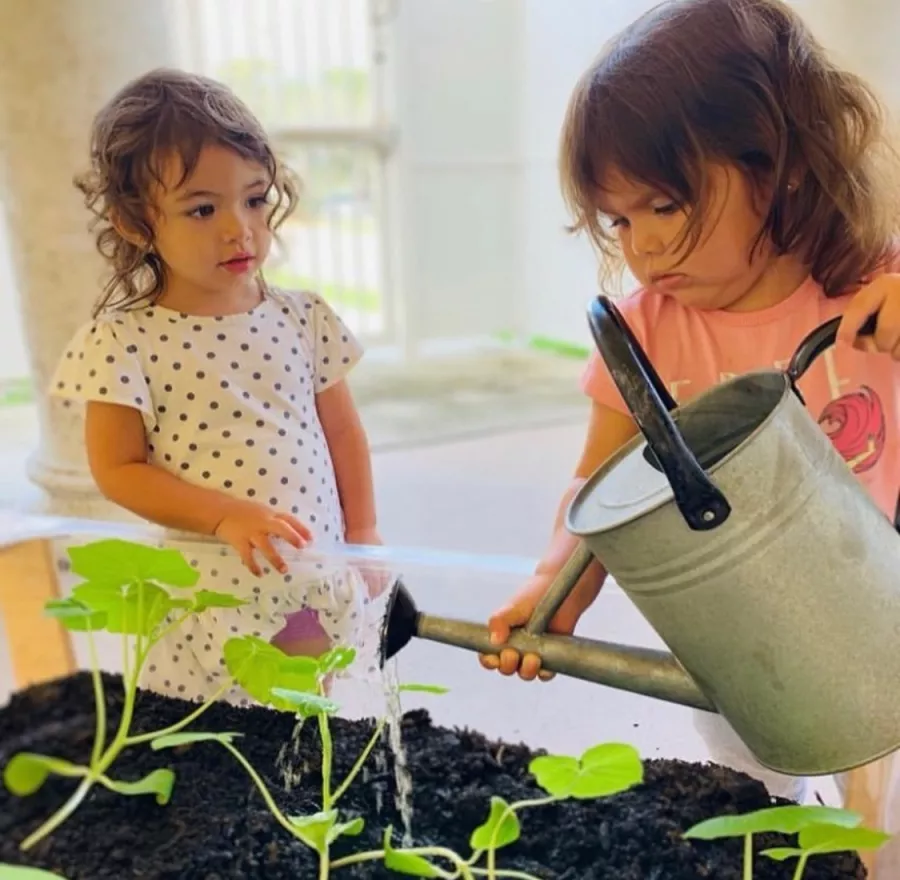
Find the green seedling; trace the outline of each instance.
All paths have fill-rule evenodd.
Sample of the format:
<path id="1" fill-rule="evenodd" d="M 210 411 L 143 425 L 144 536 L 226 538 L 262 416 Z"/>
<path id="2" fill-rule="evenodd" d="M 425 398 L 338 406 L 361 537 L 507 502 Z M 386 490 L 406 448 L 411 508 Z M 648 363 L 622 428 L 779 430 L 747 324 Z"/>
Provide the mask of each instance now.
<path id="1" fill-rule="evenodd" d="M 762 833 L 798 834 L 798 846 L 764 850 L 762 854 L 779 861 L 795 858 L 799 860 L 792 880 L 801 880 L 808 861 L 812 856 L 847 851 L 879 848 L 891 837 L 881 832 L 859 827 L 863 817 L 857 812 L 832 807 L 791 805 L 764 809 L 737 816 L 722 816 L 707 820 L 692 827 L 684 835 L 687 839 L 710 840 L 740 837 L 744 839 L 743 879 L 751 880 L 753 876 L 753 836 Z"/>
<path id="2" fill-rule="evenodd" d="M 793 880 L 800 880 L 803 876 L 808 860 L 813 856 L 850 851 L 877 850 L 889 840 L 891 835 L 881 831 L 860 827 L 851 828 L 824 823 L 811 825 L 798 832 L 798 847 L 763 849 L 762 854 L 779 862 L 794 858 L 798 860 Z"/>
<path id="3" fill-rule="evenodd" d="M 630 745 L 610 743 L 589 748 L 580 758 L 553 755 L 537 757 L 530 762 L 529 769 L 546 796 L 509 803 L 497 796 L 492 797 L 488 816 L 484 823 L 473 831 L 470 839 L 471 855 L 466 859 L 451 850 L 440 847 L 424 847 L 412 849 L 394 849 L 391 845 L 391 828 L 385 830 L 383 850 L 352 855 L 335 861 L 331 866 L 335 868 L 370 860 L 383 859 L 386 867 L 401 874 L 430 878 L 472 880 L 476 877 L 505 878 L 512 880 L 539 880 L 526 872 L 498 869 L 496 865 L 496 851 L 515 842 L 521 837 L 521 825 L 518 814 L 525 809 L 544 806 L 569 799 L 594 799 L 619 793 L 643 782 L 643 766 L 637 751 Z M 452 867 L 448 870 L 435 864 L 434 859 L 445 859 Z M 479 866 L 483 858 L 486 864 Z"/>
<path id="4" fill-rule="evenodd" d="M 319 878 L 329 877 L 329 848 L 339 837 L 357 835 L 364 829 L 364 821 L 360 816 L 341 823 L 337 807 L 338 801 L 362 769 L 383 731 L 387 719 L 379 720 L 368 742 L 347 777 L 337 787 L 332 787 L 333 743 L 328 718 L 340 708 L 325 695 L 325 682 L 333 674 L 349 667 L 355 658 L 354 649 L 338 646 L 317 658 L 298 656 L 289 657 L 272 644 L 252 637 L 229 639 L 224 648 L 226 666 L 239 684 L 258 701 L 280 710 L 293 712 L 302 723 L 312 717 L 317 718 L 322 749 L 322 779 L 321 810 L 308 816 L 287 816 L 279 807 L 259 774 L 233 742 L 241 735 L 233 733 L 191 733 L 169 734 L 152 740 L 152 749 L 159 750 L 200 742 L 216 742 L 232 754 L 249 775 L 276 821 L 290 834 L 314 850 L 320 858 Z"/>
<path id="5" fill-rule="evenodd" d="M 13 756 L 4 769 L 3 780 L 10 793 L 22 797 L 38 792 L 50 774 L 80 780 L 74 792 L 62 806 L 21 844 L 21 850 L 28 850 L 63 824 L 75 811 L 96 783 L 124 796 L 153 795 L 161 805 L 170 800 L 175 775 L 169 769 L 158 769 L 138 781 L 126 782 L 113 779 L 107 773 L 124 749 L 179 731 L 201 716 L 234 682 L 228 681 L 209 699 L 175 725 L 163 731 L 131 736 L 130 732 L 140 676 L 153 647 L 192 616 L 213 608 L 234 608 L 246 602 L 228 594 L 195 589 L 200 575 L 178 552 L 110 538 L 68 550 L 72 571 L 85 580 L 75 587 L 70 598 L 48 601 L 45 611 L 70 631 L 87 633 L 96 710 L 95 737 L 88 766 L 26 751 Z M 124 699 L 121 719 L 112 740 L 107 744 L 106 698 L 93 634 L 102 631 L 121 636 L 122 646 Z M 168 587 L 190 592 L 183 597 L 169 592 Z"/>
<path id="6" fill-rule="evenodd" d="M 363 768 L 385 727 L 386 718 L 380 719 L 364 749 L 343 782 L 333 788 L 332 777 L 333 740 L 328 718 L 340 708 L 325 695 L 325 681 L 332 673 L 348 668 L 356 657 L 352 648 L 338 647 L 317 658 L 287 656 L 274 645 L 250 637 L 228 640 L 224 652 L 226 664 L 239 684 L 258 701 L 295 714 L 300 722 L 316 718 L 322 748 L 321 809 L 307 816 L 287 816 L 278 806 L 260 775 L 235 745 L 236 733 L 181 733 L 158 738 L 151 743 L 154 749 L 167 749 L 191 743 L 215 742 L 230 752 L 249 775 L 276 821 L 290 834 L 314 850 L 319 858 L 319 880 L 328 880 L 331 871 L 363 862 L 381 860 L 393 871 L 412 876 L 469 880 L 479 877 L 538 880 L 525 872 L 497 869 L 496 851 L 519 840 L 521 830 L 518 812 L 568 799 L 590 799 L 616 794 L 643 781 L 643 767 L 637 751 L 629 745 L 607 744 L 588 749 L 580 758 L 564 756 L 543 756 L 535 758 L 528 767 L 546 796 L 510 803 L 493 796 L 486 821 L 470 835 L 471 855 L 466 859 L 447 847 L 433 846 L 399 849 L 391 845 L 392 828 L 385 829 L 382 848 L 331 860 L 330 847 L 338 838 L 358 836 L 364 830 L 364 818 L 354 817 L 342 822 L 337 803 Z M 399 685 L 400 692 L 443 694 L 447 688 L 411 683 Z M 449 863 L 449 870 L 435 863 L 438 859 Z M 478 865 L 484 857 L 486 866 Z"/>

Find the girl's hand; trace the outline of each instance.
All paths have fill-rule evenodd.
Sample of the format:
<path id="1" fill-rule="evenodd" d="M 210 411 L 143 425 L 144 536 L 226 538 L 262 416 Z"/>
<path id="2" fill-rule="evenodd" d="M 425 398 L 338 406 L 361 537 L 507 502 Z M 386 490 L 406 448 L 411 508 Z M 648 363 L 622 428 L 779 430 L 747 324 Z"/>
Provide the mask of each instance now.
<path id="1" fill-rule="evenodd" d="M 289 514 L 279 512 L 267 506 L 250 502 L 237 502 L 227 508 L 224 516 L 215 529 L 215 536 L 232 546 L 239 554 L 245 566 L 256 576 L 261 576 L 262 571 L 254 555 L 258 549 L 277 571 L 283 574 L 288 570 L 286 564 L 271 542 L 270 537 L 282 538 L 297 549 L 303 549 L 313 537 L 307 526 Z"/>
<path id="2" fill-rule="evenodd" d="M 847 343 L 860 350 L 888 354 L 900 362 L 900 274 L 883 274 L 860 290 L 853 298 L 844 314 L 837 336 L 838 341 Z M 862 337 L 858 335 L 860 329 L 869 317 L 878 313 L 876 332 L 873 336 Z"/>
<path id="3" fill-rule="evenodd" d="M 509 602 L 491 615 L 488 624 L 491 641 L 494 645 L 503 645 L 508 640 L 513 629 L 523 626 L 527 623 L 539 602 L 547 592 L 556 576 L 556 572 L 539 572 L 528 579 Z M 554 674 L 541 668 L 541 658 L 534 654 L 520 655 L 514 648 L 503 648 L 499 654 L 479 654 L 479 661 L 485 669 L 498 671 L 505 676 L 516 674 L 523 680 L 530 681 L 539 678 L 543 681 L 549 680 Z M 547 628 L 549 633 L 572 635 L 579 619 L 596 598 L 600 587 L 582 580 L 564 601 Z"/>

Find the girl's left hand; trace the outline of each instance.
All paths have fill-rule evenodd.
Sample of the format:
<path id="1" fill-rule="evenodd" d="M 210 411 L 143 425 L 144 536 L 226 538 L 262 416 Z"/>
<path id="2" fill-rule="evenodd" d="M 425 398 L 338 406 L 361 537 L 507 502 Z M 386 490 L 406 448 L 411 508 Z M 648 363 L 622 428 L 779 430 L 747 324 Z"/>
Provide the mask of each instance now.
<path id="1" fill-rule="evenodd" d="M 900 274 L 885 274 L 878 277 L 859 291 L 852 299 L 844 314 L 837 336 L 837 341 L 847 343 L 860 350 L 888 354 L 900 362 Z M 862 337 L 857 334 L 869 317 L 878 313 L 875 336 Z"/>

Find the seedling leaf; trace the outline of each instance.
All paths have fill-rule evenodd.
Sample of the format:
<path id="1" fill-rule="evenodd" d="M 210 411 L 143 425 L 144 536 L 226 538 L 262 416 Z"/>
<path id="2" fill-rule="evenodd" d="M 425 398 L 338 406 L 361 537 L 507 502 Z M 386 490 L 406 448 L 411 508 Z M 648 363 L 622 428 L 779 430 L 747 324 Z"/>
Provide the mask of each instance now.
<path id="1" fill-rule="evenodd" d="M 306 717 L 321 714 L 333 714 L 340 708 L 337 704 L 326 698 L 312 693 L 291 690 L 275 686 L 271 691 L 276 700 L 288 706 L 299 715 Z"/>
<path id="2" fill-rule="evenodd" d="M 337 823 L 338 811 L 334 809 L 306 816 L 289 817 L 289 821 L 293 827 L 297 829 L 297 835 L 303 842 L 320 853 L 325 852 L 328 846 L 342 836 L 358 836 L 364 828 L 364 821 L 361 817 L 345 823 Z"/>
<path id="3" fill-rule="evenodd" d="M 442 872 L 427 860 L 419 855 L 395 849 L 391 846 L 391 837 L 392 829 L 389 825 L 384 832 L 383 847 L 385 854 L 384 863 L 387 868 L 402 874 L 428 878 L 438 878 L 442 877 Z"/>
<path id="4" fill-rule="evenodd" d="M 643 766 L 638 752 L 631 746 L 626 744 L 610 743 L 593 747 L 584 752 L 580 759 L 567 756 L 541 756 L 532 760 L 529 769 L 540 786 L 552 796 L 562 798 L 590 799 L 609 796 L 629 789 L 643 781 Z"/>
<path id="5" fill-rule="evenodd" d="M 318 658 L 318 669 L 321 676 L 329 675 L 330 673 L 348 668 L 354 661 L 356 657 L 356 650 L 351 647 L 338 645 L 326 652 Z"/>
<path id="6" fill-rule="evenodd" d="M 151 635 L 159 624 L 163 622 L 173 607 L 172 599 L 164 589 L 155 584 L 147 582 L 135 582 L 117 586 L 89 581 L 75 587 L 72 594 L 74 599 L 95 610 L 106 614 L 106 628 L 110 633 Z"/>
<path id="7" fill-rule="evenodd" d="M 248 604 L 246 600 L 241 599 L 231 594 L 201 589 L 194 594 L 193 601 L 190 605 L 195 612 L 199 613 L 211 608 L 235 608 Z"/>
<path id="8" fill-rule="evenodd" d="M 289 817 L 289 822 L 296 831 L 299 838 L 318 853 L 324 853 L 326 849 L 329 833 L 335 825 L 338 815 L 337 810 L 334 809 L 306 816 Z"/>
<path id="9" fill-rule="evenodd" d="M 0 880 L 66 880 L 61 875 L 29 867 L 3 864 L 0 864 Z"/>
<path id="10" fill-rule="evenodd" d="M 199 579 L 199 572 L 190 566 L 182 554 L 172 549 L 161 549 L 119 539 L 107 539 L 88 544 L 69 548 L 68 553 L 75 573 L 96 584 L 117 587 L 136 581 L 153 581 L 173 587 L 194 587 Z"/>
<path id="11" fill-rule="evenodd" d="M 795 848 L 784 847 L 761 850 L 761 854 L 766 856 L 771 859 L 777 861 L 782 862 L 792 858 L 797 858 L 803 855 L 803 850 Z"/>
<path id="12" fill-rule="evenodd" d="M 242 733 L 228 732 L 217 733 L 207 732 L 187 732 L 165 735 L 151 740 L 151 748 L 155 751 L 174 748 L 200 742 L 209 742 L 230 743 L 236 738 L 242 737 Z"/>
<path id="13" fill-rule="evenodd" d="M 883 832 L 863 827 L 848 827 L 837 824 L 823 823 L 808 826 L 800 831 L 798 838 L 799 847 L 806 852 L 821 855 L 856 850 L 870 850 L 879 848 L 890 839 L 891 835 Z"/>
<path id="14" fill-rule="evenodd" d="M 162 806 L 167 805 L 170 799 L 175 780 L 175 774 L 171 769 L 156 769 L 143 778 L 134 782 L 115 781 L 105 777 L 101 780 L 105 787 L 119 794 L 127 796 L 154 795 L 158 804 Z"/>
<path id="15" fill-rule="evenodd" d="M 448 693 L 450 689 L 446 687 L 435 685 L 412 683 L 402 684 L 398 687 L 400 692 L 412 692 L 425 693 L 439 695 L 443 695 Z"/>
<path id="16" fill-rule="evenodd" d="M 224 646 L 224 658 L 229 672 L 244 689 L 257 701 L 283 711 L 296 711 L 296 706 L 273 695 L 273 687 L 296 692 L 316 692 L 319 679 L 319 664 L 314 658 L 302 656 L 289 656 L 272 644 L 252 636 L 228 639 Z"/>
<path id="17" fill-rule="evenodd" d="M 318 663 L 312 657 L 298 656 L 290 657 L 283 655 L 276 677 L 276 686 L 289 690 L 303 692 L 316 693 L 320 679 Z M 290 710 L 290 706 L 275 700 L 273 704 L 277 708 Z"/>
<path id="18" fill-rule="evenodd" d="M 470 845 L 473 850 L 485 851 L 493 848 L 498 849 L 508 845 L 519 839 L 521 829 L 519 819 L 514 812 L 508 811 L 509 805 L 502 797 L 492 796 L 489 816 L 486 821 L 473 832 L 470 839 Z"/>
<path id="19" fill-rule="evenodd" d="M 279 671 L 284 655 L 275 647 L 262 639 L 251 636 L 228 639 L 223 648 L 224 657 L 228 671 L 249 694 L 260 703 L 267 704 L 271 699 L 271 688 L 277 684 Z"/>
<path id="20" fill-rule="evenodd" d="M 58 620 L 67 629 L 71 631 L 98 631 L 105 628 L 108 616 L 103 612 L 95 611 L 84 603 L 70 597 L 71 598 L 50 600 L 45 605 L 45 614 Z"/>
<path id="21" fill-rule="evenodd" d="M 50 774 L 68 777 L 82 777 L 87 775 L 87 769 L 64 760 L 29 752 L 22 752 L 13 756 L 7 764 L 3 776 L 5 786 L 12 794 L 21 797 L 32 795 L 41 788 Z"/>
<path id="22" fill-rule="evenodd" d="M 713 840 L 722 838 L 741 837 L 769 832 L 788 834 L 795 834 L 813 824 L 827 824 L 847 828 L 855 828 L 862 820 L 862 816 L 852 811 L 824 806 L 813 806 L 792 805 L 764 809 L 741 815 L 716 817 L 699 823 L 685 832 L 684 837 L 691 839 Z"/>

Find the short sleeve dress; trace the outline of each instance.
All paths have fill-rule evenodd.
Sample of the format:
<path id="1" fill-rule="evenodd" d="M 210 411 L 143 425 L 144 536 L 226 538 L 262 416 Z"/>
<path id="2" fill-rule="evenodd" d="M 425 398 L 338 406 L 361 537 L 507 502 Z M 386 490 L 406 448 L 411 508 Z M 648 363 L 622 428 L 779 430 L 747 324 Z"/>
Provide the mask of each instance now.
<path id="1" fill-rule="evenodd" d="M 148 442 L 148 461 L 183 480 L 291 513 L 310 527 L 318 550 L 343 542 L 344 524 L 332 460 L 316 408 L 316 396 L 347 376 L 361 357 L 363 349 L 339 316 L 319 295 L 268 288 L 262 302 L 249 312 L 225 316 L 192 316 L 155 305 L 105 313 L 81 328 L 63 353 L 49 391 L 75 405 L 98 400 L 140 411 Z M 243 567 L 235 553 L 217 543 L 199 544 L 200 536 L 171 531 L 166 534 L 166 546 L 189 546 L 204 588 L 232 592 L 251 602 L 242 608 L 210 610 L 190 621 L 150 658 L 145 686 L 180 697 L 204 699 L 220 685 L 223 641 L 236 634 L 270 638 L 284 627 L 285 616 L 301 611 L 313 616 L 332 642 L 346 644 L 358 639 L 365 590 L 356 571 L 344 565 L 312 565 L 296 553 L 285 576 L 269 570 L 257 580 Z"/>

